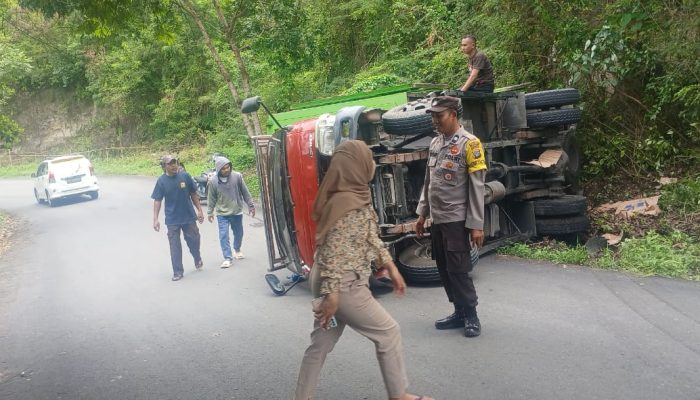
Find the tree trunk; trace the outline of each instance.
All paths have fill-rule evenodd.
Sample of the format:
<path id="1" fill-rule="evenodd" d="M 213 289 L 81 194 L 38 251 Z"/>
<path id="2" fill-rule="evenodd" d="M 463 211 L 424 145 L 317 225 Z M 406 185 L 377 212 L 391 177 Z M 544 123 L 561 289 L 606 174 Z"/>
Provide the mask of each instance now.
<path id="1" fill-rule="evenodd" d="M 241 55 L 240 48 L 236 39 L 234 36 L 232 28 L 235 24 L 235 15 L 233 24 L 229 24 L 222 11 L 221 6 L 218 0 L 212 0 L 219 22 L 229 45 L 235 57 L 245 97 L 247 98 L 253 96 L 252 92 L 249 75 L 243 59 Z M 257 114 L 250 114 L 257 135 L 262 135 L 263 131 Z"/>
<path id="2" fill-rule="evenodd" d="M 180 0 L 178 3 L 192 18 L 202 33 L 205 43 L 209 50 L 218 68 L 232 95 L 234 106 L 240 109 L 241 101 L 238 90 L 234 84 L 230 74 L 222 60 L 207 31 L 199 14 L 198 14 L 194 5 L 190 0 Z M 251 137 L 257 134 L 255 126 L 248 114 L 241 114 L 242 119 L 248 136 Z"/>

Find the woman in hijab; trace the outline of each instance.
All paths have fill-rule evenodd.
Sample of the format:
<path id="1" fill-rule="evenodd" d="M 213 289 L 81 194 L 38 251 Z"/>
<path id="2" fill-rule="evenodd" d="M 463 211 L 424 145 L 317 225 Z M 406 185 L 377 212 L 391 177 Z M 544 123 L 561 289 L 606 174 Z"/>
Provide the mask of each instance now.
<path id="1" fill-rule="evenodd" d="M 311 334 L 311 345 L 307 348 L 302 363 L 295 395 L 296 400 L 312 399 L 326 355 L 331 351 L 347 325 L 375 343 L 377 357 L 389 398 L 393 400 L 427 400 L 431 398 L 406 393 L 408 383 L 403 360 L 400 326 L 372 296 L 369 290 L 368 279 L 371 273 L 370 265 L 372 261 L 388 270 L 393 283 L 395 294 L 404 295 L 406 285 L 391 257 L 378 236 L 377 216 L 371 205 L 369 182 L 374 177 L 375 166 L 371 151 L 363 141 L 350 140 L 342 143 L 335 149 L 329 168 L 321 184 L 314 204 L 312 218 L 317 222 L 315 262 L 312 269 L 311 284 L 314 297 L 323 299 L 314 306 L 314 328 Z M 332 328 L 331 320 L 334 316 L 338 325 Z"/>

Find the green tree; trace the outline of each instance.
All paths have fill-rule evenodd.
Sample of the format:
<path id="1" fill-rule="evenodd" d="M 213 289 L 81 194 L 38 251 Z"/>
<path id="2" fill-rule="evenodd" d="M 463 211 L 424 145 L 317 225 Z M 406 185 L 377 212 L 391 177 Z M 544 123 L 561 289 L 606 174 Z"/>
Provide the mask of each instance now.
<path id="1" fill-rule="evenodd" d="M 11 38 L 3 29 L 0 33 L 0 77 L 0 147 L 9 147 L 17 141 L 22 131 L 21 127 L 12 118 L 11 110 L 7 107 L 9 102 L 15 94 L 17 84 L 32 70 L 31 59 L 20 49 L 13 45 Z M 12 12 L 16 9 L 14 2 L 8 1 L 2 1 L 0 4 L 0 18 L 4 21 L 11 17 Z"/>

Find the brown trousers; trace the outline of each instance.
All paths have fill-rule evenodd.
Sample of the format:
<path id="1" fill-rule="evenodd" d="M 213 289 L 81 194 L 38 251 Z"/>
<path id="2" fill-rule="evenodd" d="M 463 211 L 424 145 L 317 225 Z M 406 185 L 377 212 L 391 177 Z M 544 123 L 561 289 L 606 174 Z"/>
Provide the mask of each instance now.
<path id="1" fill-rule="evenodd" d="M 311 334 L 311 344 L 305 352 L 298 379 L 294 400 L 305 400 L 312 399 L 319 380 L 320 373 L 326 357 L 332 350 L 347 326 L 374 342 L 377 356 L 386 389 L 390 398 L 398 398 L 404 394 L 408 385 L 403 359 L 401 338 L 399 325 L 379 303 L 371 295 L 367 278 L 359 278 L 356 273 L 348 273 L 343 276 L 341 284 L 338 309 L 335 315 L 339 326 L 327 330 L 321 329 L 318 321 L 314 320 L 314 328 Z M 311 285 L 314 293 L 319 274 L 312 270 Z"/>

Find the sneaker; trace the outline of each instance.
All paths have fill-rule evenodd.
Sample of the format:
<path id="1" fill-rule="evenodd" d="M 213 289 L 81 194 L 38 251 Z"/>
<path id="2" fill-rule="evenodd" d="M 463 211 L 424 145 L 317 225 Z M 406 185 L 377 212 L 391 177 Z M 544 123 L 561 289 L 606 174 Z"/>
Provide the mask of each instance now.
<path id="1" fill-rule="evenodd" d="M 237 259 L 243 259 L 244 257 L 244 256 L 240 251 L 236 251 L 235 253 L 234 251 L 234 258 Z"/>
<path id="2" fill-rule="evenodd" d="M 195 267 L 197 271 L 201 271 L 203 267 L 203 260 L 200 259 L 195 265 Z"/>
<path id="3" fill-rule="evenodd" d="M 222 263 L 220 267 L 223 268 L 228 268 L 232 266 L 232 263 L 230 259 L 225 259 Z"/>
<path id="4" fill-rule="evenodd" d="M 183 275 L 179 274 L 175 274 L 171 279 L 173 281 L 178 281 L 183 278 Z"/>

